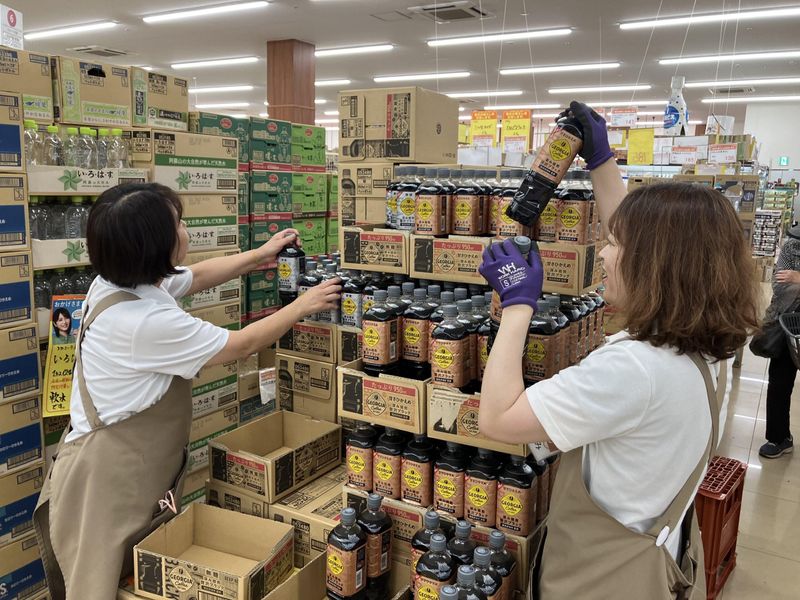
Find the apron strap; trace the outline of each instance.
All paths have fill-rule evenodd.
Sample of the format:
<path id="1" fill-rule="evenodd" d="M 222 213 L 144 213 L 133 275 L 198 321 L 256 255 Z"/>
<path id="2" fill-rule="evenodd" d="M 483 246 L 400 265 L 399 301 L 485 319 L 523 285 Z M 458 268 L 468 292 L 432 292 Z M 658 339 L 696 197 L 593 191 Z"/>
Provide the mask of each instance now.
<path id="1" fill-rule="evenodd" d="M 99 315 L 109 308 L 119 303 L 141 299 L 134 294 L 124 291 L 117 291 L 104 298 L 90 312 L 88 305 L 85 305 L 84 317 L 81 322 L 80 330 L 76 346 L 76 360 L 74 372 L 77 377 L 84 412 L 92 430 L 96 429 L 104 425 L 91 398 L 84 376 L 81 358 L 81 346 L 86 333 L 91 325 Z"/>

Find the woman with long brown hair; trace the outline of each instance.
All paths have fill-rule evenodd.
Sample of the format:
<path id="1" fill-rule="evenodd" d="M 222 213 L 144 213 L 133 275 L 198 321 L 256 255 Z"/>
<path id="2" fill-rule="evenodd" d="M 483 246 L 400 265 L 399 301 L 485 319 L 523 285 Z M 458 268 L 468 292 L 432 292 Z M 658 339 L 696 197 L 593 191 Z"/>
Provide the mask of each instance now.
<path id="1" fill-rule="evenodd" d="M 592 174 L 593 188 L 609 242 L 602 252 L 606 301 L 624 313 L 627 328 L 579 364 L 525 390 L 521 365 L 528 326 L 542 288 L 542 265 L 535 252 L 525 259 L 510 241 L 486 250 L 481 271 L 503 300 L 503 317 L 483 378 L 479 427 L 484 436 L 510 443 L 545 442 L 564 453 L 554 489 L 538 584 L 542 600 L 582 598 L 706 598 L 702 552 L 692 502 L 725 423 L 729 360 L 758 325 L 757 287 L 753 276 L 749 249 L 732 205 L 718 192 L 689 184 L 665 183 L 626 192 L 608 143 L 605 121 L 587 106 L 573 101 L 570 109 L 585 130 L 582 154 Z M 510 270 L 517 273 L 512 282 L 501 280 Z"/>

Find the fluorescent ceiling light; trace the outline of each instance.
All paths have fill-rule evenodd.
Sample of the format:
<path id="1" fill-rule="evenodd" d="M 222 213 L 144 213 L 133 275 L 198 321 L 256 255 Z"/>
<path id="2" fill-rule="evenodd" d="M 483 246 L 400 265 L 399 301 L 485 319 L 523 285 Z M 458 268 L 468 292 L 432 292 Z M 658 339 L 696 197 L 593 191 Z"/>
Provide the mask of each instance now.
<path id="1" fill-rule="evenodd" d="M 459 112 L 464 112 L 465 110 L 466 109 L 462 106 L 459 106 Z"/>
<path id="2" fill-rule="evenodd" d="M 507 96 L 518 96 L 523 94 L 523 91 L 519 90 L 497 90 L 499 91 L 479 92 L 467 92 L 447 93 L 446 96 L 453 98 L 494 97 Z"/>
<path id="3" fill-rule="evenodd" d="M 783 85 L 800 84 L 800 77 L 787 77 L 783 78 L 742 79 L 734 80 L 710 81 L 687 82 L 685 85 L 686 88 L 724 88 L 745 85 Z"/>
<path id="4" fill-rule="evenodd" d="M 250 102 L 224 102 L 220 103 L 196 104 L 194 108 L 201 109 L 229 108 L 242 108 L 250 106 Z"/>
<path id="5" fill-rule="evenodd" d="M 252 63 L 258 62 L 258 57 L 252 56 L 244 57 L 198 61 L 179 63 L 175 63 L 171 65 L 171 68 L 176 70 L 198 68 L 224 66 Z"/>
<path id="6" fill-rule="evenodd" d="M 328 111 L 324 111 L 324 115 L 329 116 L 338 116 L 339 112 L 338 110 L 326 110 Z"/>
<path id="7" fill-rule="evenodd" d="M 607 63 L 595 63 L 567 65 L 540 66 L 520 67 L 500 69 L 500 75 L 512 75 L 563 72 L 588 71 L 616 69 L 620 67 L 622 63 L 616 62 L 609 62 Z"/>
<path id="8" fill-rule="evenodd" d="M 327 101 L 326 99 L 318 98 L 313 102 L 317 105 L 323 105 L 327 103 Z"/>
<path id="9" fill-rule="evenodd" d="M 635 85 L 598 86 L 580 87 L 574 87 L 552 88 L 548 90 L 550 94 L 572 94 L 577 93 L 610 92 L 639 91 L 650 90 L 652 86 L 647 84 Z"/>
<path id="10" fill-rule="evenodd" d="M 667 100 L 645 100 L 623 101 L 602 101 L 598 100 L 593 102 L 586 102 L 587 105 L 594 108 L 601 107 L 624 107 L 647 106 L 666 106 L 668 102 Z"/>
<path id="11" fill-rule="evenodd" d="M 345 86 L 349 85 L 352 81 L 348 79 L 333 79 L 331 80 L 319 80 L 315 81 L 315 86 L 318 87 Z"/>
<path id="12" fill-rule="evenodd" d="M 232 118 L 238 118 L 236 119 L 243 118 L 241 119 L 250 117 L 249 116 L 248 114 L 244 113 L 230 112 L 226 112 L 225 115 Z"/>
<path id="13" fill-rule="evenodd" d="M 111 21 L 102 21 L 93 23 L 65 27 L 29 33 L 24 34 L 24 39 L 29 40 L 35 40 L 74 34 L 100 30 L 111 29 L 117 27 L 118 23 Z"/>
<path id="14" fill-rule="evenodd" d="M 315 119 L 315 124 L 321 124 L 319 125 L 330 124 L 338 124 L 340 120 L 336 119 L 326 118 L 323 118 L 319 119 Z"/>
<path id="15" fill-rule="evenodd" d="M 705 124 L 705 122 L 700 120 L 691 120 L 687 122 L 687 124 L 692 125 L 701 125 Z"/>
<path id="16" fill-rule="evenodd" d="M 739 96 L 727 98 L 728 97 L 721 96 L 717 98 L 706 98 L 702 99 L 702 102 L 707 104 L 722 103 L 746 103 L 775 102 L 800 101 L 800 95 L 783 95 L 781 96 Z"/>
<path id="17" fill-rule="evenodd" d="M 516 105 L 495 105 L 485 106 L 483 110 L 506 110 L 549 109 L 554 109 L 561 108 L 561 104 L 518 104 Z"/>
<path id="18" fill-rule="evenodd" d="M 149 24 L 160 23 L 228 13 L 267 7 L 269 2 L 261 0 L 259 1 L 230 3 L 221 5 L 197 9 L 192 9 L 145 16 L 142 20 Z"/>
<path id="19" fill-rule="evenodd" d="M 459 71 L 457 72 L 429 73 L 400 75 L 382 76 L 374 77 L 373 81 L 377 83 L 390 82 L 411 81 L 444 79 L 467 78 L 471 74 L 467 71 Z"/>
<path id="20" fill-rule="evenodd" d="M 145 65 L 138 65 L 135 67 L 149 72 L 154 70 L 154 67 Z"/>
<path id="21" fill-rule="evenodd" d="M 234 85 L 232 86 L 204 87 L 202 88 L 189 88 L 189 93 L 196 94 L 219 93 L 250 91 L 254 89 L 254 86 L 250 85 Z"/>
<path id="22" fill-rule="evenodd" d="M 269 105 L 268 101 L 264 101 L 264 106 L 269 106 Z"/>
<path id="23" fill-rule="evenodd" d="M 262 112 L 264 113 L 259 113 L 259 115 L 258 116 L 262 118 L 268 118 L 269 116 L 270 115 L 266 112 Z"/>
<path id="24" fill-rule="evenodd" d="M 366 54 L 376 52 L 384 52 L 393 50 L 394 46 L 391 44 L 380 44 L 378 45 L 361 46 L 355 47 L 337 48 L 317 50 L 315 52 L 315 57 L 340 56 L 345 55 Z"/>
<path id="25" fill-rule="evenodd" d="M 789 7 L 785 8 L 745 11 L 731 11 L 724 13 L 703 14 L 697 15 L 620 23 L 619 28 L 625 30 L 655 28 L 696 24 L 718 23 L 728 21 L 739 21 L 800 16 L 800 7 Z"/>
<path id="26" fill-rule="evenodd" d="M 458 116 L 458 120 L 463 121 L 467 121 L 472 119 L 472 116 L 468 114 L 469 115 L 460 115 Z"/>
<path id="27" fill-rule="evenodd" d="M 483 43 L 489 43 L 539 38 L 566 36 L 572 33 L 571 28 L 561 28 L 557 29 L 540 30 L 505 33 L 497 33 L 474 36 L 461 37 L 438 39 L 432 39 L 427 41 L 428 46 L 433 47 L 450 46 Z"/>
<path id="28" fill-rule="evenodd" d="M 689 57 L 682 57 L 663 59 L 659 60 L 659 64 L 664 65 L 691 64 L 742 61 L 770 60 L 800 57 L 800 50 L 794 50 L 790 51 L 780 51 L 753 53 L 743 53 L 712 55 Z"/>

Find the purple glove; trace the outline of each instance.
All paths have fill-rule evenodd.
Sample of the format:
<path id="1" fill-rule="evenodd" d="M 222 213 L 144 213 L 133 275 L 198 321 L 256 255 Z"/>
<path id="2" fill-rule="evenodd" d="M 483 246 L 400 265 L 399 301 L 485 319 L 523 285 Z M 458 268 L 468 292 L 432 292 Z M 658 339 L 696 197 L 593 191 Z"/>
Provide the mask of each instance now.
<path id="1" fill-rule="evenodd" d="M 584 134 L 583 145 L 580 155 L 586 162 L 588 170 L 593 170 L 613 158 L 614 154 L 609 145 L 606 122 L 604 118 L 599 115 L 592 109 L 583 103 L 572 101 L 569 110 L 581 125 Z"/>
<path id="2" fill-rule="evenodd" d="M 501 243 L 489 245 L 483 253 L 483 262 L 479 268 L 480 272 L 494 290 L 499 294 L 503 308 L 514 305 L 527 305 L 536 310 L 538 300 L 542 294 L 544 271 L 538 251 L 534 245 L 526 259 L 510 238 Z"/>

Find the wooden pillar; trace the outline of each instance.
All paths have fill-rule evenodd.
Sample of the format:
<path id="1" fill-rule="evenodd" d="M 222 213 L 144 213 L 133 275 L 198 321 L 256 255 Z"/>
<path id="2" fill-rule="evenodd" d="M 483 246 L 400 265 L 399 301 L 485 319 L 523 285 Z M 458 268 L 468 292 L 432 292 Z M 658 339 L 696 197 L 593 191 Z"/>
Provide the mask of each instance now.
<path id="1" fill-rule="evenodd" d="M 313 124 L 315 117 L 315 53 L 315 45 L 290 38 L 290 40 L 267 41 L 267 90 L 268 112 L 271 118 L 299 123 Z"/>

